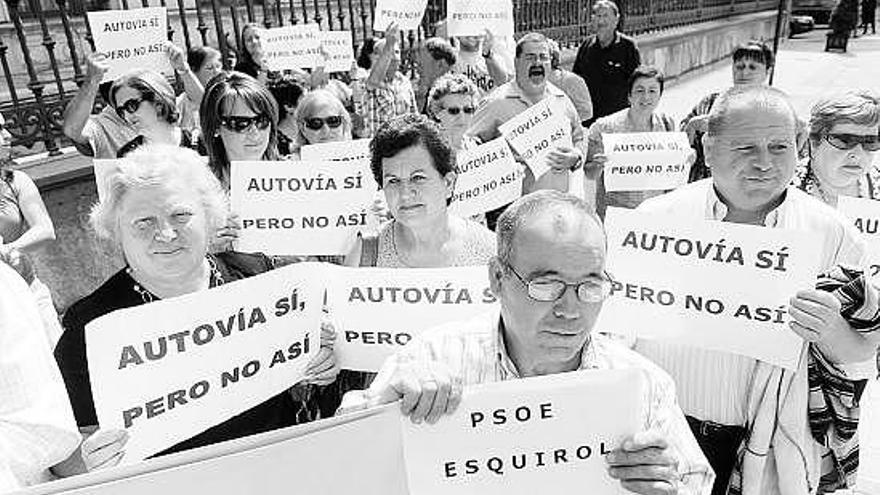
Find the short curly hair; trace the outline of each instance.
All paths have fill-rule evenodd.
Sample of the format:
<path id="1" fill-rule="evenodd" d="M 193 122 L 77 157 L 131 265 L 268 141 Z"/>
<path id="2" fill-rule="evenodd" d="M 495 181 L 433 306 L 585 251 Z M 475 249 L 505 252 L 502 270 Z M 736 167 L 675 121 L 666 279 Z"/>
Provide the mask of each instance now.
<path id="1" fill-rule="evenodd" d="M 442 177 L 453 171 L 455 163 L 455 153 L 443 131 L 438 125 L 423 115 L 417 114 L 406 114 L 394 118 L 384 123 L 377 131 L 370 143 L 371 161 L 371 170 L 378 185 L 383 186 L 383 160 L 395 156 L 405 149 L 421 144 L 426 148 L 432 158 L 432 165 Z"/>
<path id="2" fill-rule="evenodd" d="M 441 101 L 445 96 L 452 95 L 458 95 L 471 96 L 476 102 L 479 98 L 479 90 L 475 83 L 469 78 L 462 74 L 458 74 L 448 73 L 436 79 L 429 91 L 427 99 L 428 103 L 427 108 L 427 114 L 432 118 L 437 119 L 438 113 L 443 110 Z"/>
<path id="3" fill-rule="evenodd" d="M 809 135 L 814 144 L 819 142 L 836 124 L 852 124 L 870 126 L 880 126 L 880 95 L 870 89 L 855 89 L 822 98 L 815 103 L 811 110 Z"/>
<path id="4" fill-rule="evenodd" d="M 134 69 L 122 75 L 112 84 L 109 94 L 109 99 L 113 108 L 117 108 L 121 102 L 117 102 L 116 95 L 122 87 L 129 87 L 137 91 L 145 101 L 149 101 L 153 103 L 156 109 L 158 118 L 172 124 L 176 123 L 180 117 L 176 105 L 175 92 L 164 76 L 152 70 L 144 69 Z"/>

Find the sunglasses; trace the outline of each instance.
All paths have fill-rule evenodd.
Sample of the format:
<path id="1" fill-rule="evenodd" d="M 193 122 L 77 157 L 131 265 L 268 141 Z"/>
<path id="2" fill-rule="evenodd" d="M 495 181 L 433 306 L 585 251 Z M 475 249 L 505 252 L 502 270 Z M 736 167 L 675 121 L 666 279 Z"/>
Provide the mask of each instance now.
<path id="1" fill-rule="evenodd" d="M 334 116 L 329 116 L 325 118 L 315 117 L 305 119 L 304 123 L 307 128 L 314 131 L 318 131 L 326 124 L 329 128 L 334 129 L 342 125 L 343 121 L 342 116 L 336 115 Z"/>
<path id="2" fill-rule="evenodd" d="M 466 114 L 473 114 L 475 111 L 475 107 L 471 106 L 467 106 L 465 107 L 446 107 L 445 110 L 451 115 L 457 115 L 462 111 Z"/>
<path id="3" fill-rule="evenodd" d="M 252 117 L 238 116 L 232 116 L 222 117 L 220 120 L 220 124 L 229 131 L 237 133 L 243 133 L 255 128 L 259 130 L 266 130 L 270 125 L 271 121 L 269 117 L 265 115 L 257 115 Z"/>
<path id="4" fill-rule="evenodd" d="M 829 134 L 824 139 L 832 146 L 840 150 L 850 150 L 861 144 L 865 151 L 873 152 L 880 150 L 880 136 L 876 135 L 830 134 Z"/>
<path id="5" fill-rule="evenodd" d="M 118 115 L 122 118 L 124 118 L 126 113 L 132 114 L 138 111 L 139 108 L 142 103 L 148 99 L 141 96 L 141 98 L 132 98 L 117 106 L 115 109 Z"/>

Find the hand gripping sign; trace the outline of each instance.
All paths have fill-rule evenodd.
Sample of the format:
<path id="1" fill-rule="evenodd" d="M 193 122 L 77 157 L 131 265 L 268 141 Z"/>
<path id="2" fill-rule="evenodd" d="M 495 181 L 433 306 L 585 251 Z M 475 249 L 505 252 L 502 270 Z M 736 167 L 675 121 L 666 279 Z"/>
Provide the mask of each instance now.
<path id="1" fill-rule="evenodd" d="M 140 9 L 87 12 L 96 52 L 104 54 L 110 64 L 110 68 L 104 75 L 102 82 L 113 81 L 132 69 L 149 69 L 166 74 L 174 74 L 167 57 L 164 44 L 167 39 L 167 15 L 165 7 L 149 7 Z"/>
<path id="2" fill-rule="evenodd" d="M 500 126 L 499 129 L 512 148 L 517 152 L 530 168 L 537 179 L 550 168 L 547 162 L 547 155 L 558 146 L 572 147 L 571 125 L 560 105 L 555 102 L 556 98 L 546 98 Z"/>

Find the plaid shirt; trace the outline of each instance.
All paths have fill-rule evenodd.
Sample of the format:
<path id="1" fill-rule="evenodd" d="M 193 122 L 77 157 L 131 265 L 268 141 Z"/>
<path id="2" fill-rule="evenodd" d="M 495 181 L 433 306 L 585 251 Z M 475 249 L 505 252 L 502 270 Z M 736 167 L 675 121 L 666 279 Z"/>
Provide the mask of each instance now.
<path id="1" fill-rule="evenodd" d="M 355 111 L 363 120 L 359 134 L 360 138 L 371 138 L 382 124 L 397 116 L 409 113 L 418 113 L 414 91 L 410 80 L 401 73 L 397 71 L 391 81 L 384 81 L 378 86 L 367 85 L 360 91 L 355 91 Z"/>

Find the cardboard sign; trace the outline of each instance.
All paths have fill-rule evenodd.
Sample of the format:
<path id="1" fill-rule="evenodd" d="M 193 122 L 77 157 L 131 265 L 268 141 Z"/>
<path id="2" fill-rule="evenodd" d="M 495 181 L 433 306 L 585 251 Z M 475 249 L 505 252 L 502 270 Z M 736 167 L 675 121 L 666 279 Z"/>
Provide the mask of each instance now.
<path id="1" fill-rule="evenodd" d="M 321 264 L 304 263 L 289 266 L 247 279 L 228 283 L 216 288 L 113 312 L 86 325 L 86 336 L 89 370 L 96 412 L 101 428 L 127 428 L 130 438 L 126 446 L 125 462 L 138 461 L 174 445 L 257 405 L 299 382 L 308 364 L 320 347 L 320 322 L 324 292 L 322 286 L 309 282 L 320 278 Z"/>
<path id="2" fill-rule="evenodd" d="M 231 202 L 233 211 L 239 214 L 242 226 L 237 248 L 242 251 L 258 251 L 280 255 L 334 255 L 347 254 L 358 232 L 374 230 L 375 217 L 369 211 L 375 192 L 375 186 L 368 169 L 362 161 L 338 162 L 292 161 L 260 162 L 233 162 L 231 168 Z"/>
<path id="3" fill-rule="evenodd" d="M 164 43 L 168 38 L 166 7 L 149 7 L 139 9 L 87 12 L 88 20 L 90 24 L 96 52 L 104 54 L 110 64 L 110 68 L 104 75 L 102 82 L 113 81 L 132 69 L 148 69 L 169 75 L 174 73 L 166 54 Z"/>
<path id="4" fill-rule="evenodd" d="M 514 36 L 514 23 L 513 6 L 511 0 L 447 0 L 447 28 L 448 36 L 481 36 L 487 28 L 495 37 L 508 36 Z"/>
<path id="5" fill-rule="evenodd" d="M 522 194 L 522 173 L 512 154 L 506 141 L 500 137 L 470 150 L 458 151 L 456 158 L 457 164 L 455 168 L 456 180 L 454 192 L 449 210 L 458 216 L 467 217 L 495 209 L 515 201 Z"/>
<path id="6" fill-rule="evenodd" d="M 387 29 L 391 22 L 397 22 L 401 31 L 414 30 L 418 29 L 424 15 L 427 4 L 427 0 L 376 0 L 373 27 L 373 31 L 383 32 Z"/>
<path id="7" fill-rule="evenodd" d="M 787 303 L 798 290 L 813 287 L 820 268 L 820 253 L 818 244 L 806 232 L 735 224 L 715 221 L 685 222 L 677 218 L 609 207 L 605 222 L 608 238 L 608 256 L 607 269 L 615 281 L 612 295 L 604 304 L 596 329 L 607 332 L 633 335 L 641 338 L 660 339 L 686 345 L 747 356 L 788 369 L 795 369 L 802 345 L 802 339 L 788 328 Z"/>
<path id="8" fill-rule="evenodd" d="M 514 117 L 499 127 L 500 132 L 531 169 L 537 179 L 550 168 L 547 162 L 547 155 L 558 146 L 572 146 L 571 123 L 564 113 L 562 108 L 555 102 L 556 98 L 546 98 L 525 111 Z"/>
<path id="9" fill-rule="evenodd" d="M 300 152 L 302 161 L 365 161 L 368 169 L 371 155 L 369 146 L 371 139 L 357 139 L 355 140 L 323 143 L 306 145 L 302 147 Z"/>
<path id="10" fill-rule="evenodd" d="M 323 56 L 323 64 L 325 72 L 350 72 L 354 58 L 354 50 L 352 42 L 351 32 L 347 31 L 320 31 L 318 35 Z"/>
<path id="11" fill-rule="evenodd" d="M 874 278 L 880 276 L 880 201 L 867 198 L 858 198 L 846 196 L 838 196 L 838 210 L 853 222 L 854 226 L 862 233 L 867 245 L 867 252 L 870 269 L 868 273 Z"/>
<path id="12" fill-rule="evenodd" d="M 269 70 L 276 71 L 282 71 L 286 69 L 299 69 L 314 68 L 324 60 L 321 54 L 321 42 L 318 24 L 313 24 L 292 25 L 268 29 L 264 33 L 262 40 L 264 54 Z"/>
<path id="13" fill-rule="evenodd" d="M 643 377 L 637 369 L 600 371 L 594 370 L 507 381 L 467 388 L 456 412 L 432 425 L 415 425 L 405 419 L 403 439 L 410 491 L 422 495 L 506 495 L 543 493 L 551 487 L 553 493 L 580 493 L 588 486 L 590 495 L 627 494 L 618 481 L 608 475 L 604 455 L 614 449 L 627 437 L 645 428 L 647 416 Z"/>
<path id="14" fill-rule="evenodd" d="M 496 299 L 490 292 L 486 266 L 412 269 L 377 268 L 339 268 L 334 275 L 333 287 L 328 293 L 329 302 L 338 333 L 335 348 L 340 366 L 346 369 L 366 371 L 378 371 L 386 358 L 408 343 L 415 336 L 428 329 L 450 321 L 465 320 L 490 310 Z"/>
<path id="15" fill-rule="evenodd" d="M 642 133 L 603 133 L 602 137 L 604 152 L 608 159 L 603 171 L 605 187 L 607 192 L 624 191 L 670 190 L 687 183 L 689 171 L 687 159 L 691 151 L 685 132 L 644 132 Z"/>

